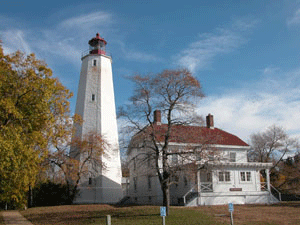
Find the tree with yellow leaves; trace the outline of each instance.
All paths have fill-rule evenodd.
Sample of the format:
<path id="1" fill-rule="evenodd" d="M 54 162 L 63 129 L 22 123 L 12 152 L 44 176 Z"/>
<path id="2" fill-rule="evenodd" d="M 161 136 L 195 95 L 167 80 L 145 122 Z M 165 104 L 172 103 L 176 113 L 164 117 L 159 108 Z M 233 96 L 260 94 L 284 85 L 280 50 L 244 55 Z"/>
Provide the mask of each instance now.
<path id="1" fill-rule="evenodd" d="M 42 161 L 47 154 L 50 144 L 54 144 L 58 141 L 62 141 L 70 134 L 72 123 L 69 112 L 69 98 L 73 95 L 57 79 L 52 77 L 52 72 L 43 61 L 37 60 L 34 54 L 26 55 L 18 51 L 10 55 L 5 55 L 0 44 L 0 202 L 10 203 L 16 205 L 22 205 L 26 203 L 26 196 L 29 186 L 33 186 Z"/>

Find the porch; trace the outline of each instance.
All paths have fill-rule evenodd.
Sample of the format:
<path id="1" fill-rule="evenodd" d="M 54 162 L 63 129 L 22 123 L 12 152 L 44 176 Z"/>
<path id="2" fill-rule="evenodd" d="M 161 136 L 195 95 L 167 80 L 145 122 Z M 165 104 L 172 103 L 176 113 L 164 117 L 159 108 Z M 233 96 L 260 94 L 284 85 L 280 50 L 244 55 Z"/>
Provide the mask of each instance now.
<path id="1" fill-rule="evenodd" d="M 197 173 L 196 184 L 182 197 L 183 205 L 189 206 L 206 205 L 228 204 L 229 201 L 236 204 L 273 203 L 281 201 L 281 193 L 270 184 L 269 169 L 273 164 L 267 163 L 219 163 L 221 162 L 214 163 L 210 162 L 206 167 L 206 173 L 199 169 Z M 267 182 L 262 181 L 260 175 L 262 170 L 265 175 L 266 175 L 264 179 Z M 226 173 L 227 177 L 224 176 Z M 205 177 L 210 177 L 209 179 Z M 206 175 L 210 174 L 210 176 Z M 210 182 L 206 181 L 210 180 Z"/>

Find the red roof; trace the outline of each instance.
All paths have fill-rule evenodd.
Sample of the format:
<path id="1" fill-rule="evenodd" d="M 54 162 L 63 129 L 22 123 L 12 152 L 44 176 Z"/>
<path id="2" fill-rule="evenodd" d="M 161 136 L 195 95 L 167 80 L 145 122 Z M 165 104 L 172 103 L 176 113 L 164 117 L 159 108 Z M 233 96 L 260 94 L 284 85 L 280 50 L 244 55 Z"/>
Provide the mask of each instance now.
<path id="1" fill-rule="evenodd" d="M 203 143 L 210 144 L 225 145 L 246 146 L 250 146 L 242 140 L 236 136 L 217 128 L 212 128 L 196 126 L 174 125 L 171 130 L 170 137 L 170 142 L 180 143 L 199 144 L 205 144 Z M 155 132 L 150 132 L 153 130 L 149 127 L 142 133 L 147 133 L 149 134 L 154 133 L 158 142 L 164 142 L 167 129 L 167 125 L 165 124 L 160 125 L 154 124 L 153 128 Z M 142 134 L 138 135 L 137 134 L 136 138 Z"/>

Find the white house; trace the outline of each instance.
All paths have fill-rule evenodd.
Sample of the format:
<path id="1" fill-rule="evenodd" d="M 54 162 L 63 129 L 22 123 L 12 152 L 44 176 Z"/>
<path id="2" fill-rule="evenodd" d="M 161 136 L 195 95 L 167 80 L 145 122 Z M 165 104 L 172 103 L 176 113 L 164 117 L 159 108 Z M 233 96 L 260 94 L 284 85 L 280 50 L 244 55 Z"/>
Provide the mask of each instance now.
<path id="1" fill-rule="evenodd" d="M 230 202 L 237 204 L 266 203 L 278 202 L 280 198 L 279 192 L 277 198 L 271 194 L 271 188 L 269 174 L 269 170 L 273 165 L 270 163 L 256 163 L 247 161 L 247 152 L 249 145 L 236 136 L 220 129 L 214 127 L 213 116 L 209 114 L 206 118 L 207 126 L 194 126 L 176 125 L 172 127 L 168 154 L 169 154 L 168 160 L 170 167 L 179 171 L 173 177 L 174 184 L 170 186 L 170 197 L 172 205 L 185 205 L 189 206 L 226 204 Z M 131 201 L 137 204 L 145 204 L 162 205 L 162 192 L 155 168 L 155 161 L 151 147 L 147 147 L 147 138 L 139 132 L 131 140 L 129 147 L 128 153 L 130 176 L 130 181 L 129 194 Z M 154 121 L 152 129 L 161 131 L 157 136 L 157 142 L 163 143 L 164 139 L 163 133 L 166 129 L 167 125 L 161 123 L 161 115 L 160 111 L 154 111 Z M 261 172 L 266 173 L 266 178 L 262 179 Z M 161 159 L 157 164 L 161 167 Z M 202 150 L 200 151 L 191 151 L 194 149 Z"/>

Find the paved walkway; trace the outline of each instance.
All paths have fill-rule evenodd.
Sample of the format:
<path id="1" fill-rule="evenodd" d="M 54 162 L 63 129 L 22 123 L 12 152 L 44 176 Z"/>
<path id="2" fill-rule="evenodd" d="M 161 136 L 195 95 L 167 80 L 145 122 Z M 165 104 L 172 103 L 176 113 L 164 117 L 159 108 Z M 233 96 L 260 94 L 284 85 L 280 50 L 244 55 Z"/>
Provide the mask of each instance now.
<path id="1" fill-rule="evenodd" d="M 17 211 L 3 211 L 2 214 L 5 224 L 23 225 L 34 225 L 30 222 L 25 218 Z"/>

